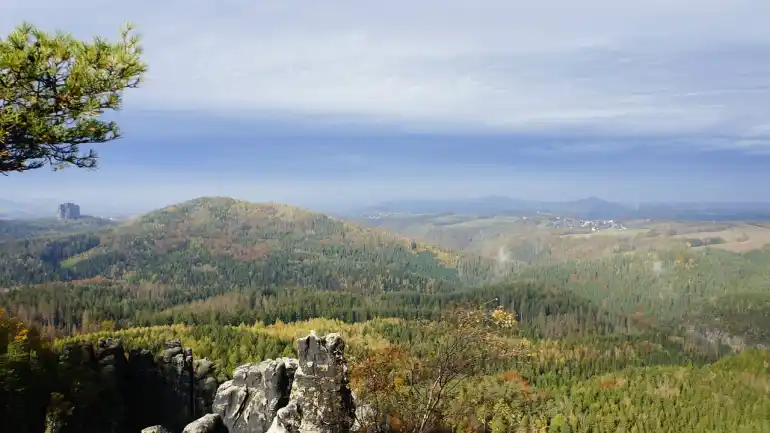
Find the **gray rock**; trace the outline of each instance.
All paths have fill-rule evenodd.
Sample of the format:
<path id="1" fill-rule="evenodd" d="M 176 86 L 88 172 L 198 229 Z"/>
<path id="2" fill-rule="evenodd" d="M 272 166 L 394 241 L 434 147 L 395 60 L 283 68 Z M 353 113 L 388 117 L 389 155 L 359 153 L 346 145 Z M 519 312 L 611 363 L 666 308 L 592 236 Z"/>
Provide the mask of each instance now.
<path id="1" fill-rule="evenodd" d="M 201 377 L 211 373 L 214 366 L 213 362 L 205 358 L 203 359 L 196 359 L 194 362 L 194 369 L 196 377 Z"/>
<path id="2" fill-rule="evenodd" d="M 209 360 L 203 360 L 202 375 L 196 374 L 196 364 L 191 349 L 183 347 L 180 340 L 176 339 L 165 342 L 163 352 L 157 361 L 163 404 L 168 414 L 166 422 L 175 427 L 185 425 L 189 420 L 197 418 L 211 412 L 216 387 L 221 382 L 211 383 L 209 372 L 215 371 Z"/>
<path id="3" fill-rule="evenodd" d="M 337 433 L 350 431 L 355 419 L 355 407 L 349 386 L 347 364 L 344 354 L 345 343 L 339 334 L 333 333 L 319 338 L 314 331 L 308 336 L 297 340 L 299 357 L 297 370 L 294 375 L 289 404 L 279 410 L 275 419 L 270 428 L 269 433 Z"/>
<path id="4" fill-rule="evenodd" d="M 183 353 L 183 347 L 181 341 L 177 339 L 172 340 L 164 342 L 164 350 L 162 354 L 163 361 L 166 363 L 170 363 L 172 358 L 176 357 L 175 356 Z"/>
<path id="5" fill-rule="evenodd" d="M 164 350 L 156 356 L 146 349 L 131 349 L 128 360 L 131 383 L 130 387 L 139 425 L 161 424 L 175 431 L 179 431 L 192 420 L 212 412 L 212 405 L 218 385 L 228 379 L 226 375 L 217 371 L 215 365 L 207 359 L 194 359 L 191 350 L 183 348 L 182 343 L 178 339 L 167 341 L 164 345 Z"/>
<path id="6" fill-rule="evenodd" d="M 141 433 L 171 433 L 171 431 L 160 425 L 155 425 L 157 426 L 153 426 L 145 428 L 141 430 Z"/>
<path id="7" fill-rule="evenodd" d="M 122 359 L 125 361 L 125 351 L 120 339 L 106 338 L 108 339 L 99 339 L 97 344 L 96 353 L 97 359 L 106 363 L 112 363 Z"/>
<path id="8" fill-rule="evenodd" d="M 66 421 L 72 410 L 72 405 L 66 401 L 63 395 L 59 393 L 52 393 L 46 412 L 45 423 L 45 433 L 60 433 L 65 431 Z"/>
<path id="9" fill-rule="evenodd" d="M 192 351 L 184 348 L 179 340 L 166 341 L 164 349 L 157 357 L 147 349 L 133 348 L 127 352 L 119 339 L 101 339 L 94 345 L 85 342 L 67 344 L 60 353 L 59 360 L 61 371 L 72 371 L 78 374 L 90 371 L 98 375 L 99 389 L 104 392 L 97 397 L 105 406 L 107 411 L 95 416 L 109 424 L 123 425 L 129 430 L 138 431 L 145 425 L 162 424 L 173 431 L 179 431 L 192 420 L 212 412 L 213 402 L 218 386 L 229 378 L 208 359 L 194 359 Z M 46 427 L 50 433 L 56 433 L 65 428 L 71 413 L 67 410 L 60 410 L 52 401 L 47 409 Z M 95 400 L 89 404 L 98 404 Z"/>
<path id="10" fill-rule="evenodd" d="M 217 418 L 207 415 L 187 426 L 185 433 L 209 432 L 215 422 L 220 422 L 229 433 L 344 433 L 353 431 L 356 411 L 348 381 L 348 369 L 344 353 L 345 343 L 339 334 L 329 334 L 320 338 L 314 331 L 308 336 L 297 340 L 299 359 L 283 358 L 238 366 L 231 380 L 226 381 L 217 388 L 212 409 Z M 201 381 L 197 375 L 214 368 L 208 362 L 194 366 L 199 387 L 212 387 L 215 382 L 208 380 Z M 374 416 L 365 408 L 360 409 L 361 416 Z"/>
<path id="11" fill-rule="evenodd" d="M 70 343 L 65 346 L 62 351 L 59 358 L 61 363 L 72 365 L 87 365 L 96 368 L 96 355 L 93 347 L 91 344 L 83 343 Z"/>
<path id="12" fill-rule="evenodd" d="M 184 428 L 183 433 L 228 433 L 227 429 L 224 425 L 221 417 L 217 414 L 208 414 L 190 423 Z"/>
<path id="13" fill-rule="evenodd" d="M 301 415 L 295 401 L 290 401 L 288 405 L 278 410 L 277 414 L 267 432 L 268 433 L 285 433 L 298 432 L 301 425 Z"/>
<path id="14" fill-rule="evenodd" d="M 261 433 L 267 431 L 278 410 L 288 403 L 294 375 L 297 368 L 297 361 L 288 357 L 280 359 L 264 361 L 258 364 L 248 364 L 237 367 L 233 375 L 233 379 L 220 385 L 217 391 L 213 406 L 213 411 L 221 416 L 230 433 Z"/>
<path id="15" fill-rule="evenodd" d="M 355 421 L 351 427 L 351 431 L 356 432 L 360 431 L 368 426 L 383 425 L 384 423 L 377 419 L 377 412 L 369 405 L 356 405 L 355 412 Z"/>

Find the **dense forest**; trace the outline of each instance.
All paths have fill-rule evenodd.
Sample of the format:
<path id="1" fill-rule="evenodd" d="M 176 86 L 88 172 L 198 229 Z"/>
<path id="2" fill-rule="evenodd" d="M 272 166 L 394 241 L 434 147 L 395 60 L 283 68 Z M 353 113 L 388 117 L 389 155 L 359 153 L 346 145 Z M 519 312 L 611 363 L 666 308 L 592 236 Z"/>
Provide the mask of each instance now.
<path id="1" fill-rule="evenodd" d="M 0 219 L 0 241 L 4 241 L 25 238 L 85 232 L 114 226 L 118 223 L 108 219 L 86 216 L 81 216 L 80 218 L 72 220 L 60 220 L 55 218 L 32 220 L 4 220 Z"/>
<path id="2" fill-rule="evenodd" d="M 754 349 L 722 357 L 643 338 L 586 336 L 563 339 L 528 338 L 534 332 L 523 322 L 514 333 L 505 335 L 505 344 L 517 348 L 517 355 L 486 364 L 471 381 L 466 381 L 447 397 L 445 423 L 461 430 L 481 430 L 482 423 L 491 432 L 524 431 L 689 431 L 756 432 L 767 431 L 770 414 L 770 352 Z M 395 319 L 377 319 L 353 324 L 327 319 L 317 319 L 305 322 L 229 326 L 217 325 L 170 325 L 97 332 L 58 339 L 51 346 L 15 327 L 0 354 L 5 412 L 2 418 L 8 431 L 36 431 L 45 412 L 51 410 L 48 395 L 56 395 L 66 407 L 104 407 L 101 413 L 88 419 L 91 426 L 106 426 L 115 413 L 116 398 L 106 399 L 111 389 L 96 377 L 80 384 L 90 387 L 89 393 L 70 384 L 89 372 L 63 369 L 48 355 L 73 342 L 96 342 L 97 338 L 118 337 L 129 347 L 158 348 L 169 338 L 179 338 L 196 353 L 214 360 L 229 374 L 238 364 L 294 354 L 293 339 L 309 330 L 342 332 L 348 340 L 354 390 L 363 385 L 360 378 L 371 374 L 372 360 L 393 359 L 393 350 L 403 350 L 414 356 L 425 356 L 420 351 L 440 342 L 444 333 L 457 331 L 440 327 L 426 327 L 423 322 Z M 399 365 L 388 365 L 383 371 L 399 375 Z"/>
<path id="3" fill-rule="evenodd" d="M 262 405 L 291 410 L 284 430 L 276 412 L 272 431 L 314 431 L 305 426 L 351 426 L 354 412 L 360 433 L 770 432 L 770 228 L 765 223 L 724 221 L 733 210 L 695 208 L 685 205 L 628 208 L 593 197 L 568 203 L 523 203 L 494 197 L 450 205 L 479 215 L 413 215 L 393 209 L 444 213 L 446 202 L 389 204 L 368 221 L 369 227 L 282 204 L 255 204 L 224 197 L 204 197 L 167 207 L 123 223 L 88 217 L 70 221 L 0 221 L 0 433 L 133 433 L 160 423 L 174 432 L 200 433 L 183 427 L 204 414 L 215 421 L 213 395 L 241 364 L 288 356 L 304 358 L 261 364 L 253 376 L 238 370 L 245 383 L 275 382 L 271 396 L 258 390 L 250 395 Z M 92 146 L 122 137 L 118 122 L 100 116 L 123 107 L 123 90 L 140 87 L 147 69 L 141 38 L 127 22 L 115 43 L 98 36 L 87 42 L 61 30 L 51 35 L 25 21 L 0 42 L 0 175 L 16 175 L 45 167 L 96 169 L 99 158 Z M 182 53 L 210 49 L 229 43 L 238 26 L 264 28 L 248 17 L 254 8 L 212 18 L 207 35 L 187 17 L 168 7 L 176 26 L 170 34 L 163 8 L 154 8 L 148 35 L 173 36 Z M 212 125 L 192 129 L 202 140 L 186 142 L 192 161 L 226 148 L 228 136 L 201 137 Z M 237 400 L 233 417 L 269 419 L 244 401 L 252 388 L 231 389 L 224 398 Z M 330 15 L 305 36 L 328 42 L 327 27 L 340 30 L 340 22 Z M 291 14 L 269 8 L 278 24 L 270 26 L 268 39 L 279 40 Z M 548 44 L 569 57 L 578 33 L 568 31 Z M 708 215 L 709 222 L 655 221 L 649 216 Z M 642 217 L 646 222 L 579 221 L 552 212 L 587 218 Z M 47 21 L 46 12 L 71 18 L 76 15 L 50 7 L 21 12 Z M 490 107 L 510 108 L 508 92 L 482 92 L 491 96 Z M 181 76 L 160 64 L 156 78 L 162 88 Z M 555 119 L 547 129 L 571 130 L 585 119 Z M 488 24 L 516 28 L 495 6 Z M 419 39 L 443 52 L 441 42 L 419 25 Z M 344 401 L 342 409 L 325 405 L 325 391 Z M 150 98 L 174 106 L 173 90 Z M 29 196 L 66 191 L 37 185 Z M 230 171 L 233 153 L 216 158 Z M 244 174 L 256 169 L 242 151 Z M 495 165 L 514 155 L 492 152 Z M 220 71 L 228 69 L 227 55 L 217 57 Z M 345 423 L 328 422 L 327 415 L 346 417 Z M 421 106 L 418 124 L 432 115 Z M 104 21 L 96 13 L 80 23 Z M 340 333 L 322 339 L 312 331 Z M 613 44 L 622 33 L 602 36 Z M 689 43 L 673 43 L 686 55 Z M 744 207 L 746 219 L 761 214 Z M 478 50 L 465 43 L 470 60 Z M 365 59 L 378 59 L 377 45 L 374 49 Z M 498 50 L 499 61 L 512 53 Z M 453 118 L 450 108 L 438 117 Z M 537 13 L 523 21 L 543 20 Z"/>
<path id="4" fill-rule="evenodd" d="M 0 243 L 0 306 L 4 309 L 0 332 L 0 377 L 3 427 L 22 432 L 39 431 L 55 402 L 68 410 L 99 403 L 105 415 L 86 420 L 70 415 L 71 432 L 106 429 L 121 402 L 114 402 L 90 372 L 63 368 L 58 355 L 68 344 L 118 336 L 126 347 L 159 350 L 167 339 L 178 338 L 199 357 L 208 357 L 228 375 L 238 364 L 294 354 L 293 340 L 310 330 L 340 332 L 347 340 L 354 384 L 365 400 L 371 370 L 396 380 L 413 360 L 430 359 L 436 347 L 474 328 L 450 326 L 445 312 L 458 307 L 486 311 L 495 307 L 513 314 L 517 326 L 474 343 L 470 352 L 483 350 L 492 340 L 510 355 L 480 362 L 471 379 L 454 388 L 444 407 L 440 425 L 459 431 L 629 431 L 770 431 L 770 352 L 764 348 L 770 341 L 768 274 L 770 250 L 763 249 L 744 253 L 688 248 L 615 254 L 607 257 L 514 267 L 507 263 L 432 247 L 419 241 L 278 204 L 251 204 L 224 198 L 203 198 L 165 208 L 118 226 L 12 236 Z M 402 387 L 380 389 L 398 404 L 407 405 Z M 398 363 L 382 363 L 393 354 Z M 73 381 L 90 385 L 73 388 Z"/>

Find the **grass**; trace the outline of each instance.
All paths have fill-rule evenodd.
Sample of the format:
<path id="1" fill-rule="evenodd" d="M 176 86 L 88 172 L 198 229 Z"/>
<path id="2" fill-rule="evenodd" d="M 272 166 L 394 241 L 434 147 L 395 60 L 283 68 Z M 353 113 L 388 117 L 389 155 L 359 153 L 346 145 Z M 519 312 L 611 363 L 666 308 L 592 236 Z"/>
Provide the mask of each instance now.
<path id="1" fill-rule="evenodd" d="M 726 242 L 719 244 L 704 246 L 700 246 L 695 248 L 716 248 L 738 253 L 759 249 L 770 243 L 770 228 L 761 227 L 747 224 L 739 224 L 721 231 L 711 232 L 702 232 L 690 233 L 673 236 L 675 238 L 696 238 L 700 239 L 715 238 L 721 238 Z"/>

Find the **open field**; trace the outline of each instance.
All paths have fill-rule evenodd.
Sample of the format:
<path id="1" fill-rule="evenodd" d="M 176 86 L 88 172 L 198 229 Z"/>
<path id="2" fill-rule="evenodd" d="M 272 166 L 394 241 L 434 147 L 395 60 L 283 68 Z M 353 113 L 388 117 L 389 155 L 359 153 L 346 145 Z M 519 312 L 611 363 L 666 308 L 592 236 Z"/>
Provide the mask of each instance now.
<path id="1" fill-rule="evenodd" d="M 627 230 L 603 230 L 589 232 L 584 228 L 553 228 L 555 216 L 543 215 L 532 217 L 502 216 L 442 215 L 418 215 L 400 214 L 396 216 L 386 216 L 367 223 L 446 248 L 465 251 L 489 257 L 502 257 L 519 262 L 532 264 L 573 259 L 590 259 L 638 251 L 648 252 L 684 248 L 716 248 L 739 253 L 761 248 L 770 242 L 770 224 L 739 222 L 696 222 L 636 220 L 622 221 Z"/>
<path id="2" fill-rule="evenodd" d="M 770 228 L 763 227 L 750 224 L 739 224 L 724 230 L 713 232 L 700 232 L 673 236 L 677 238 L 692 239 L 699 239 L 703 240 L 711 238 L 719 238 L 725 242 L 706 246 L 699 246 L 696 248 L 712 247 L 734 252 L 745 252 L 761 248 L 770 243 Z"/>

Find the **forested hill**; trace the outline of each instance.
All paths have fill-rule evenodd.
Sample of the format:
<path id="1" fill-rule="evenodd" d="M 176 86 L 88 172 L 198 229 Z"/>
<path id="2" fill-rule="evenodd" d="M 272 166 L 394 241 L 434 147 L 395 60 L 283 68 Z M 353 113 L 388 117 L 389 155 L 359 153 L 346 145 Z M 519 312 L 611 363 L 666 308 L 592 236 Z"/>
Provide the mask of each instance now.
<path id="1" fill-rule="evenodd" d="M 367 228 L 303 209 L 274 203 L 255 204 L 222 197 L 200 198 L 157 210 L 122 225 L 84 232 L 0 242 L 0 305 L 30 323 L 38 323 L 62 333 L 91 328 L 103 320 L 116 321 L 120 327 L 169 323 L 232 323 L 332 317 L 354 321 L 381 315 L 404 317 L 434 314 L 446 302 L 459 297 L 471 302 L 485 302 L 495 297 L 529 300 L 550 288 L 612 314 L 611 327 L 650 326 L 676 330 L 677 335 L 688 329 L 735 347 L 770 343 L 767 321 L 768 302 L 766 272 L 770 249 L 738 254 L 723 251 L 691 250 L 616 255 L 605 259 L 527 267 L 509 276 L 513 270 L 494 261 L 444 250 L 375 228 Z M 511 276 L 527 296 L 514 296 L 510 283 L 505 290 L 490 291 L 473 289 Z M 605 313 L 583 314 L 591 308 L 581 306 L 582 314 L 564 312 L 567 322 L 583 323 Z M 523 315 L 527 309 L 517 300 L 515 308 Z M 542 310 L 547 317 L 552 308 Z M 551 330 L 542 335 L 561 333 Z"/>
<path id="2" fill-rule="evenodd" d="M 13 311 L 19 304 L 36 311 L 61 309 L 62 297 L 105 299 L 126 302 L 132 310 L 136 308 L 136 299 L 143 299 L 155 310 L 212 298 L 229 293 L 258 290 L 262 295 L 285 291 L 287 287 L 301 287 L 307 290 L 365 294 L 397 292 L 437 293 L 487 281 L 495 265 L 494 261 L 465 256 L 436 248 L 373 228 L 366 228 L 302 209 L 275 203 L 255 204 L 222 197 L 196 199 L 157 210 L 117 227 L 69 235 L 20 239 L 0 243 L 0 288 L 9 293 L 4 304 Z"/>
<path id="3" fill-rule="evenodd" d="M 437 290 L 445 283 L 473 282 L 481 273 L 468 272 L 466 268 L 480 264 L 465 260 L 459 255 L 431 247 L 385 232 L 339 221 L 324 215 L 281 204 L 254 204 L 227 198 L 200 198 L 152 212 L 124 225 L 106 230 L 59 237 L 44 237 L 3 243 L 0 258 L 3 264 L 0 282 L 3 286 L 96 278 L 191 286 L 212 285 L 224 279 L 231 285 L 291 284 L 322 289 L 348 289 L 353 291 L 410 289 Z"/>

